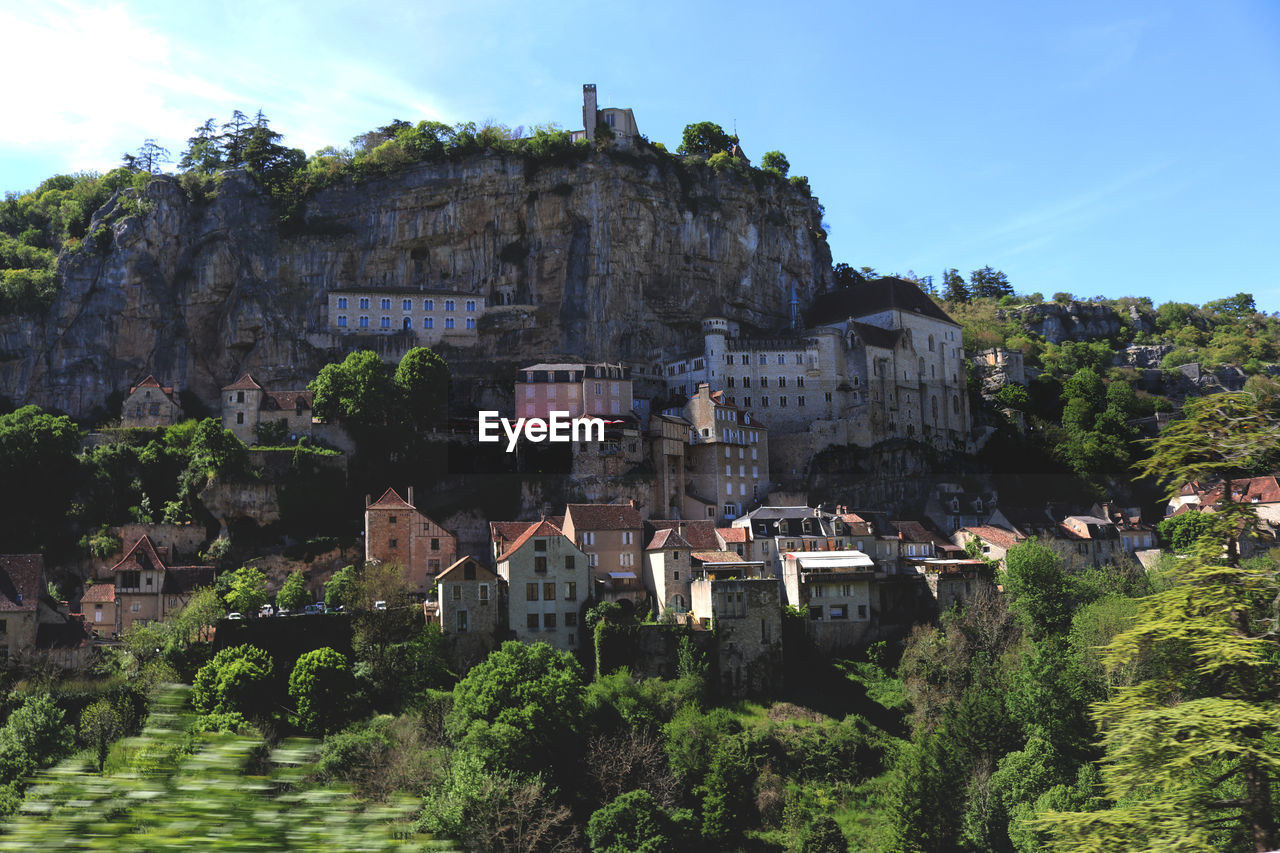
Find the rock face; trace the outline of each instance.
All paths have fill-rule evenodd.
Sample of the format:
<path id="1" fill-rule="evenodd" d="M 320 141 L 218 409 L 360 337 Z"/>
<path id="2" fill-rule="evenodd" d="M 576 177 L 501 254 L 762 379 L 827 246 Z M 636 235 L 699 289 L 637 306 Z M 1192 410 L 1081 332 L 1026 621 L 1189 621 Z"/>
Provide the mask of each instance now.
<path id="1" fill-rule="evenodd" d="M 64 254 L 59 263 L 61 294 L 44 318 L 0 317 L 0 395 L 80 417 L 99 415 L 110 396 L 151 373 L 217 409 L 218 389 L 246 371 L 275 387 L 301 387 L 328 361 L 366 341 L 329 332 L 326 291 L 353 285 L 448 289 L 483 296 L 491 306 L 480 319 L 477 345 L 444 352 L 459 378 L 508 384 L 519 361 L 559 357 L 646 362 L 680 352 L 697 339 L 703 315 L 720 313 L 755 331 L 785 326 L 792 284 L 805 304 L 830 284 L 831 261 L 816 201 L 780 181 L 687 165 L 670 158 L 614 151 L 593 154 L 582 163 L 550 166 L 499 154 L 417 166 L 385 178 L 335 185 L 312 196 L 294 227 L 282 229 L 269 199 L 245 173 L 225 173 L 212 200 L 192 201 L 174 178 L 158 178 L 144 192 L 145 213 L 119 218 L 115 199 L 96 215 L 89 234 L 105 223 L 111 228 L 109 246 Z"/>
<path id="2" fill-rule="evenodd" d="M 1137 306 L 1130 306 L 1124 316 L 1109 305 L 1074 301 L 1067 303 L 1047 303 L 1021 307 L 1008 312 L 1011 317 L 1054 344 L 1060 344 L 1067 340 L 1078 341 L 1112 338 L 1120 334 L 1123 325 L 1141 333 L 1155 331 L 1149 312 L 1140 311 Z M 999 316 L 1004 316 L 1006 312 L 999 312 Z"/>

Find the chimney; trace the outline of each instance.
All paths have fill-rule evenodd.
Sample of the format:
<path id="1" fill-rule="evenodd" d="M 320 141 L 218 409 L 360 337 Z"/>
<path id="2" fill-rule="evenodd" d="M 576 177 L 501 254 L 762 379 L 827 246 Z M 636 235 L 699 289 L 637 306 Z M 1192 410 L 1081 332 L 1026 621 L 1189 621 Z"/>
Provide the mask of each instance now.
<path id="1" fill-rule="evenodd" d="M 634 509 L 636 508 L 636 503 L 634 499 L 629 499 L 628 502 L 629 508 Z"/>
<path id="2" fill-rule="evenodd" d="M 414 501 L 414 493 L 413 486 L 409 485 L 407 488 L 407 495 L 406 502 L 411 506 L 415 506 Z"/>

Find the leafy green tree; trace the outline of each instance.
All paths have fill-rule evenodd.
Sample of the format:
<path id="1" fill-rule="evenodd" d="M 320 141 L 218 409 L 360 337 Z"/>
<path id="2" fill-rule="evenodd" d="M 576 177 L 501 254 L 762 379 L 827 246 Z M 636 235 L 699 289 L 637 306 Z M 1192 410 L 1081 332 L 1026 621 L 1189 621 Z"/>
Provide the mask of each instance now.
<path id="1" fill-rule="evenodd" d="M 204 713 L 224 713 L 237 712 L 249 717 L 257 716 L 265 707 L 265 694 L 273 672 L 273 663 L 267 652 L 250 644 L 224 648 L 197 672 L 193 685 L 192 702 L 197 711 Z"/>
<path id="2" fill-rule="evenodd" d="M 821 815 L 805 826 L 799 838 L 799 853 L 847 853 L 849 847 L 848 842 L 838 824 L 829 815 Z"/>
<path id="3" fill-rule="evenodd" d="M 64 721 L 64 713 L 48 693 L 26 697 L 19 706 L 13 710 L 0 732 L 0 783 L 16 782 L 32 773 L 38 768 L 50 766 L 70 752 L 74 743 L 73 728 Z"/>
<path id="4" fill-rule="evenodd" d="M 45 414 L 37 406 L 26 406 L 8 414 L 0 415 L 0 483 L 22 484 L 22 488 L 0 489 L 0 552 L 30 550 L 53 540 L 68 511 L 78 473 L 76 455 L 79 448 L 80 431 L 68 417 Z"/>
<path id="5" fill-rule="evenodd" d="M 684 128 L 681 145 L 676 153 L 683 155 L 699 155 L 708 157 L 716 153 L 729 151 L 734 146 L 734 138 L 723 130 L 718 124 L 708 121 L 689 124 Z"/>
<path id="6" fill-rule="evenodd" d="M 1013 289 L 1003 272 L 995 270 L 988 265 L 981 269 L 972 271 L 970 275 L 970 292 L 974 297 L 983 298 L 996 298 L 1013 294 Z"/>
<path id="7" fill-rule="evenodd" d="M 943 271 L 943 299 L 949 302 L 965 303 L 970 301 L 971 295 L 963 277 L 959 274 L 958 269 L 953 268 Z"/>
<path id="8" fill-rule="evenodd" d="M 1024 386 L 1010 383 L 1002 386 L 995 394 L 995 403 L 1000 407 L 1025 412 L 1030 409 L 1031 401 L 1030 396 Z"/>
<path id="9" fill-rule="evenodd" d="M 250 567 L 242 567 L 234 572 L 231 577 L 229 591 L 224 595 L 228 609 L 245 614 L 256 614 L 269 599 L 266 587 L 266 577 L 260 570 Z"/>
<path id="10" fill-rule="evenodd" d="M 454 700 L 445 723 L 450 738 L 462 748 L 474 751 L 488 766 L 532 774 L 551 768 L 566 771 L 575 767 L 574 760 L 581 750 L 580 739 L 584 716 L 583 698 L 585 687 L 581 667 L 573 657 L 542 643 L 530 645 L 508 641 L 468 673 L 454 689 Z"/>
<path id="11" fill-rule="evenodd" d="M 213 118 L 209 118 L 194 131 L 194 135 L 187 140 L 187 147 L 177 165 L 183 171 L 193 170 L 208 174 L 218 171 L 224 162 L 221 141 Z"/>
<path id="12" fill-rule="evenodd" d="M 350 698 L 354 691 L 354 683 L 346 657 L 327 646 L 306 653 L 299 657 L 289 678 L 289 694 L 295 703 L 299 725 L 306 733 L 321 735 L 340 729 L 350 714 Z"/>
<path id="13" fill-rule="evenodd" d="M 672 853 L 680 848 L 677 842 L 677 833 L 670 817 L 646 790 L 636 790 L 621 795 L 592 814 L 586 828 L 592 851 L 596 853 Z"/>
<path id="14" fill-rule="evenodd" d="M 1182 554 L 1190 553 L 1207 544 L 1219 543 L 1225 540 L 1228 534 L 1223 528 L 1221 518 L 1213 513 L 1189 511 L 1161 520 L 1157 526 L 1157 531 L 1160 537 L 1174 552 Z"/>
<path id="15" fill-rule="evenodd" d="M 354 607 L 359 600 L 359 580 L 353 566 L 349 565 L 335 572 L 325 586 L 325 603 L 327 607 L 334 608 L 341 606 L 348 608 Z"/>
<path id="16" fill-rule="evenodd" d="M 783 153 L 779 151 L 770 151 L 763 154 L 760 161 L 760 165 L 761 169 L 772 172 L 781 177 L 787 177 L 790 167 L 789 161 Z"/>
<path id="17" fill-rule="evenodd" d="M 345 423 L 359 427 L 385 426 L 392 418 L 398 399 L 398 389 L 387 367 L 375 352 L 362 350 L 349 354 L 342 363 L 326 365 L 307 387 L 315 393 L 314 404 L 316 413 L 321 417 L 341 419 Z"/>
<path id="18" fill-rule="evenodd" d="M 428 348 L 416 347 L 406 352 L 399 363 L 394 379 L 410 419 L 420 429 L 427 429 L 445 424 L 448 418 L 449 386 L 449 369 L 444 359 Z"/>
<path id="19" fill-rule="evenodd" d="M 94 749 L 98 770 L 102 771 L 111 743 L 124 734 L 125 727 L 123 719 L 111 701 L 106 698 L 101 698 L 90 704 L 81 712 L 79 727 L 80 739 Z"/>
<path id="20" fill-rule="evenodd" d="M 286 611 L 294 611 L 302 609 L 310 600 L 310 596 L 307 590 L 302 570 L 296 570 L 288 576 L 278 593 L 276 599 L 277 607 Z"/>
<path id="21" fill-rule="evenodd" d="M 1006 571 L 1003 579 L 1005 590 L 1010 598 L 1010 607 L 1029 630 L 1034 637 L 1065 633 L 1069 627 L 1073 610 L 1069 582 L 1060 556 L 1052 549 L 1038 540 L 1029 540 L 1013 546 L 1006 554 Z"/>

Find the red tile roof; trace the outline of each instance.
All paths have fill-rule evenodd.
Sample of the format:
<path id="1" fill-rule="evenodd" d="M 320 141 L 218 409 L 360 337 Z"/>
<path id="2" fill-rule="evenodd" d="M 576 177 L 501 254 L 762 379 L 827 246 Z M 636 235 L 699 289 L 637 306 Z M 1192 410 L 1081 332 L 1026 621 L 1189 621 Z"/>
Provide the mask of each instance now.
<path id="1" fill-rule="evenodd" d="M 517 539 L 511 545 L 506 552 L 498 557 L 498 563 L 508 559 L 531 539 L 535 537 L 563 536 L 562 530 L 549 522 L 544 520 L 530 527 Z"/>
<path id="2" fill-rule="evenodd" d="M 382 509 L 392 508 L 405 509 L 413 509 L 414 507 L 401 498 L 394 488 L 388 488 L 380 498 L 368 506 L 367 509 L 377 508 Z"/>
<path id="3" fill-rule="evenodd" d="M 702 550 L 716 550 L 720 548 L 720 543 L 716 536 L 715 521 L 707 519 L 681 520 L 676 519 L 670 520 L 649 520 L 649 524 L 656 529 L 676 528 L 683 538 L 693 547 Z"/>
<path id="4" fill-rule="evenodd" d="M 148 535 L 143 535 L 125 553 L 121 559 L 109 570 L 113 573 L 125 571 L 154 568 L 163 571 L 167 568 Z"/>
<path id="5" fill-rule="evenodd" d="M 530 527 L 539 522 L 519 521 L 496 521 L 489 524 L 491 541 L 497 543 L 511 542 L 517 539 Z"/>
<path id="6" fill-rule="evenodd" d="M 636 530 L 642 527 L 643 521 L 638 510 L 628 504 L 569 504 L 566 508 L 566 521 L 571 518 L 575 531 L 621 530 Z"/>
<path id="7" fill-rule="evenodd" d="M 173 392 L 173 387 L 169 386 L 163 386 L 158 382 L 153 375 L 149 375 L 137 385 L 131 387 L 129 392 L 130 396 L 140 388 L 158 388 L 164 395 L 172 400 Z"/>
<path id="8" fill-rule="evenodd" d="M 890 526 L 896 531 L 900 540 L 912 542 L 932 542 L 934 537 L 920 522 L 909 520 L 889 521 Z"/>
<path id="9" fill-rule="evenodd" d="M 245 372 L 237 381 L 230 385 L 224 387 L 222 391 L 249 390 L 262 390 L 262 387 L 252 378 L 251 374 Z"/>
<path id="10" fill-rule="evenodd" d="M 716 528 L 715 532 L 723 543 L 746 543 L 751 541 L 750 534 L 750 529 L 745 527 L 728 527 L 726 528 Z"/>
<path id="11" fill-rule="evenodd" d="M 988 525 L 963 527 L 962 530 L 969 532 L 975 536 L 990 543 L 1007 550 L 1022 541 L 1025 537 L 1006 529 Z"/>
<path id="12" fill-rule="evenodd" d="M 262 400 L 261 409 L 268 410 L 293 411 L 306 410 L 313 408 L 314 393 L 307 390 L 299 390 L 295 391 L 265 391 Z"/>
<path id="13" fill-rule="evenodd" d="M 35 610 L 38 598 L 42 592 L 41 583 L 43 572 L 43 557 L 39 554 L 20 554 L 18 555 L 0 555 L 0 612 L 22 612 Z"/>
<path id="14" fill-rule="evenodd" d="M 744 558 L 735 552 L 722 550 L 701 550 L 691 552 L 691 558 L 703 562 L 745 562 Z"/>
<path id="15" fill-rule="evenodd" d="M 96 583 L 87 588 L 82 598 L 82 603 L 111 603 L 115 601 L 115 587 L 114 583 Z"/>

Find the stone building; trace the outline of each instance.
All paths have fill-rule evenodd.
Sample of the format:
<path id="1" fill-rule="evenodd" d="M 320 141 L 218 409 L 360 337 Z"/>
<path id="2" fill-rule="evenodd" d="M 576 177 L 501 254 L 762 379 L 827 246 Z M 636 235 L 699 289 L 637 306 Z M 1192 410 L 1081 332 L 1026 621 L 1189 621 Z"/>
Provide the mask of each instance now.
<path id="1" fill-rule="evenodd" d="M 145 379 L 129 389 L 129 394 L 122 405 L 122 427 L 151 427 L 170 426 L 183 420 L 183 412 L 175 388 L 168 386 L 163 386 L 152 375 L 148 375 Z"/>
<path id="2" fill-rule="evenodd" d="M 507 586 L 504 580 L 473 557 L 464 556 L 437 575 L 439 621 L 442 633 L 452 641 L 454 659 L 468 665 L 478 662 L 494 649 L 507 629 Z"/>
<path id="3" fill-rule="evenodd" d="M 686 407 L 686 418 L 693 427 L 689 434 L 691 443 L 687 450 L 689 475 L 685 492 L 700 499 L 699 506 L 717 507 L 716 517 L 728 522 L 740 516 L 767 494 L 770 486 L 769 450 L 769 431 L 747 412 L 732 404 L 723 392 L 712 392 L 707 383 L 700 383 Z M 692 507 L 686 507 L 685 516 L 697 517 Z"/>
<path id="4" fill-rule="evenodd" d="M 566 507 L 563 534 L 585 553 L 592 577 L 602 586 L 600 595 L 611 599 L 626 598 L 638 601 L 644 597 L 644 588 L 641 583 L 644 524 L 633 501 L 625 504 L 570 504 Z"/>
<path id="5" fill-rule="evenodd" d="M 328 292 L 329 329 L 337 333 L 370 334 L 387 334 L 395 332 L 412 332 L 417 346 L 432 346 L 443 343 L 454 346 L 470 346 L 478 340 L 477 323 L 485 308 L 485 297 L 459 291 L 397 287 L 368 287 L 364 288 L 338 288 Z"/>
<path id="6" fill-rule="evenodd" d="M 424 599 L 429 594 L 438 574 L 457 560 L 457 540 L 453 534 L 417 510 L 413 503 L 413 489 L 410 485 L 407 491 L 407 500 L 400 497 L 394 488 L 389 488 L 375 503 L 366 498 L 365 521 L 365 558 L 386 563 L 395 562 L 403 568 L 410 593 Z"/>
<path id="7" fill-rule="evenodd" d="M 952 534 L 952 541 L 963 548 L 974 541 L 984 558 L 997 561 L 1003 569 L 1007 551 L 1027 538 L 1017 532 L 992 525 L 974 525 L 961 528 Z"/>
<path id="8" fill-rule="evenodd" d="M 312 429 L 314 393 L 308 390 L 272 391 L 263 388 L 246 372 L 236 382 L 222 388 L 221 404 L 223 428 L 230 430 L 247 446 L 257 442 L 257 426 L 262 423 L 278 423 L 285 436 L 311 435 Z"/>
<path id="9" fill-rule="evenodd" d="M 856 549 L 820 552 L 786 552 L 783 557 L 783 573 L 784 603 L 808 613 L 810 620 L 829 621 L 869 621 L 871 617 L 871 588 L 876 576 L 875 566 L 870 557 Z"/>
<path id="10" fill-rule="evenodd" d="M 633 403 L 632 383 L 629 369 L 619 364 L 595 363 L 538 363 L 519 369 L 515 386 L 515 413 L 517 417 L 535 417 L 547 419 L 553 411 L 567 413 L 568 417 L 598 417 L 607 419 L 631 414 Z"/>
<path id="11" fill-rule="evenodd" d="M 3 658 L 0 662 L 2 668 L 21 658 L 35 648 L 37 635 L 37 608 L 39 597 L 43 590 L 43 557 L 38 554 L 20 554 L 16 555 L 0 555 L 0 654 Z"/>
<path id="12" fill-rule="evenodd" d="M 874 544 L 878 539 L 867 522 L 858 527 L 844 518 L 816 507 L 798 506 L 771 507 L 762 506 L 733 521 L 731 527 L 749 529 L 756 546 L 756 557 L 768 566 L 774 577 L 782 577 L 784 555 L 789 552 L 833 551 L 855 549 L 868 553 L 874 549 L 866 548 L 868 543 Z M 897 560 L 896 548 L 892 556 L 892 562 Z"/>
<path id="13" fill-rule="evenodd" d="M 635 140 L 640 136 L 632 109 L 607 107 L 602 109 L 598 108 L 596 84 L 591 83 L 583 84 L 583 97 L 582 118 L 585 129 L 572 132 L 572 140 L 577 141 L 583 139 L 594 141 L 597 128 L 601 125 L 608 127 L 617 141 L 627 144 Z"/>
<path id="14" fill-rule="evenodd" d="M 654 468 L 654 484 L 650 505 L 658 514 L 679 515 L 685 512 L 687 448 L 692 442 L 692 424 L 684 417 L 671 414 L 655 414 L 650 417 L 646 437 L 648 457 Z"/>
<path id="15" fill-rule="evenodd" d="M 697 573 L 690 586 L 692 617 L 700 627 L 709 628 L 714 626 L 718 640 L 717 670 L 721 689 L 729 695 L 740 696 L 764 693 L 780 684 L 782 669 L 782 616 L 781 583 L 766 572 L 761 564 L 740 561 L 722 563 L 706 562 Z"/>
<path id="16" fill-rule="evenodd" d="M 730 403 L 752 410 L 775 437 L 807 433 L 809 441 L 801 448 L 806 456 L 832 445 L 850 443 L 867 446 L 889 438 L 913 438 L 945 449 L 966 447 L 970 428 L 961 328 L 912 282 L 885 277 L 843 290 L 819 295 L 801 320 L 794 290 L 791 298 L 792 328 L 768 337 L 743 337 L 738 324 L 722 316 L 704 319 L 702 350 L 653 365 L 673 393 L 693 394 L 700 382 L 707 382 L 713 391 L 724 391 Z M 779 446 L 776 454 L 782 462 L 784 454 Z"/>
<path id="17" fill-rule="evenodd" d="M 691 599 L 690 586 L 694 566 L 691 558 L 694 548 L 675 528 L 664 528 L 656 531 L 645 549 L 643 579 L 644 585 L 654 598 L 659 616 L 668 609 L 677 614 L 682 614 L 688 611 Z"/>
<path id="18" fill-rule="evenodd" d="M 508 592 L 508 624 L 516 639 L 522 642 L 543 642 L 565 651 L 576 652 L 582 643 L 590 641 L 582 638 L 579 625 L 581 613 L 591 596 L 592 580 L 586 553 L 557 527 L 546 520 L 528 527 L 497 560 L 497 573 L 506 584 Z"/>
<path id="19" fill-rule="evenodd" d="M 115 587 L 109 598 L 114 605 L 115 621 L 113 631 L 117 636 L 128 630 L 133 624 L 160 621 L 185 607 L 195 590 L 215 583 L 215 569 L 210 566 L 167 566 L 168 556 L 164 549 L 155 547 L 149 537 L 143 536 L 134 543 L 110 570 Z M 97 621 L 96 614 L 90 624 L 101 633 L 105 631 L 105 621 Z M 105 604 L 108 596 L 101 595 Z"/>

